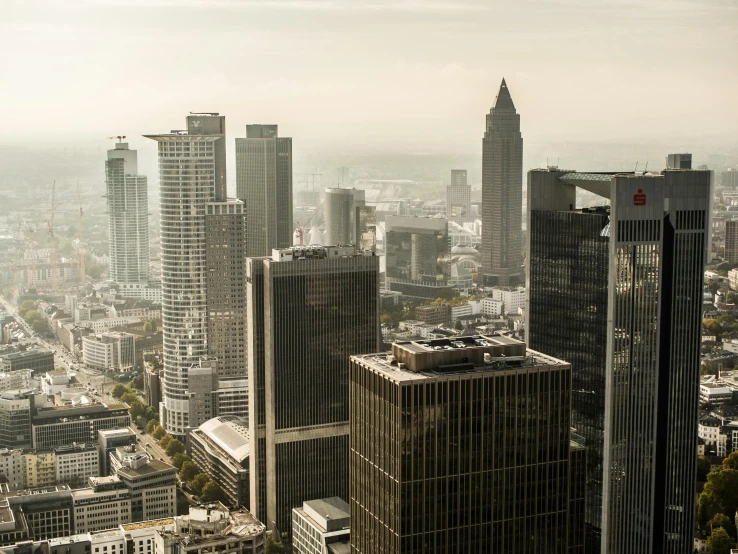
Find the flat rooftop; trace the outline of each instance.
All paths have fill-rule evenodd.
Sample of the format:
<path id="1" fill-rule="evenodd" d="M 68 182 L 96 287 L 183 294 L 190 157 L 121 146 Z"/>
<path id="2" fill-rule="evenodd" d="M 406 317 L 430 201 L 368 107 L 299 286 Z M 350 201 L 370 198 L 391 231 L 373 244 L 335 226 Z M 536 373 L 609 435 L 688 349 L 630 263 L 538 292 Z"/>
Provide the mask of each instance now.
<path id="1" fill-rule="evenodd" d="M 151 459 L 148 463 L 137 469 L 126 467 L 122 467 L 118 470 L 118 474 L 131 479 L 166 471 L 171 470 L 176 474 L 176 470 L 173 466 L 156 459 Z"/>
<path id="2" fill-rule="evenodd" d="M 483 373 L 494 371 L 514 371 L 534 368 L 570 365 L 566 362 L 527 348 L 525 343 L 509 337 L 497 335 L 477 335 L 473 336 L 426 340 L 396 342 L 392 346 L 392 352 L 355 356 L 353 358 L 377 371 L 381 372 L 388 378 L 397 382 L 428 379 L 452 374 Z"/>

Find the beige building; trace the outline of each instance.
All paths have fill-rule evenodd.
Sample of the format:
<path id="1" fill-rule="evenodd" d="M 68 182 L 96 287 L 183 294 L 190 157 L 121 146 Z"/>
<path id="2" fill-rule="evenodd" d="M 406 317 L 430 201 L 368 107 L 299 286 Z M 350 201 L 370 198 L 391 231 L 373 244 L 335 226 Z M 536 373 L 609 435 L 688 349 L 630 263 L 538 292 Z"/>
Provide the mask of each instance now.
<path id="1" fill-rule="evenodd" d="M 738 220 L 729 220 L 725 222 L 725 243 L 724 260 L 730 263 L 738 263 Z"/>

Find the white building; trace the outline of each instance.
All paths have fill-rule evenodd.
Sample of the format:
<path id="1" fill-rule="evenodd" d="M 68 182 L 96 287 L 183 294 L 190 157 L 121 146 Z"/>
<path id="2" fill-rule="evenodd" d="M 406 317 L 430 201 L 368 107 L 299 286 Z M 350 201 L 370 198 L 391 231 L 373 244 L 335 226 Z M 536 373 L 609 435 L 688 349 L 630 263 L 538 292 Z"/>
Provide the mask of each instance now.
<path id="1" fill-rule="evenodd" d="M 172 466 L 159 460 L 151 460 L 142 456 L 122 462 L 124 466 L 117 470 L 117 475 L 131 492 L 132 511 L 131 515 L 132 521 L 140 521 L 173 517 L 176 513 L 176 469 Z"/>
<path id="2" fill-rule="evenodd" d="M 135 364 L 135 336 L 129 333 L 117 332 L 109 332 L 96 335 L 90 335 L 82 338 L 83 361 L 87 366 L 99 369 L 121 372 L 131 370 Z"/>
<path id="3" fill-rule="evenodd" d="M 517 314 L 519 309 L 524 309 L 525 305 L 525 287 L 500 287 L 491 289 L 492 298 L 501 301 L 504 305 L 504 314 Z"/>
<path id="4" fill-rule="evenodd" d="M 0 449 L 0 473 L 6 477 L 8 489 L 12 491 L 26 488 L 26 478 L 25 461 L 23 451 L 18 449 L 11 450 L 7 449 Z"/>
<path id="5" fill-rule="evenodd" d="M 345 501 L 338 497 L 328 498 L 303 502 L 302 508 L 293 508 L 292 513 L 292 544 L 293 552 L 300 554 L 329 554 L 336 552 L 327 545 L 337 546 L 342 545 L 345 550 L 339 550 L 339 552 L 350 552 L 350 507 Z"/>
<path id="6" fill-rule="evenodd" d="M 481 300 L 481 313 L 488 317 L 498 317 L 502 313 L 503 305 L 503 301 L 492 297 L 486 297 Z"/>
<path id="7" fill-rule="evenodd" d="M 115 317 L 113 318 L 104 318 L 96 320 L 85 320 L 79 321 L 77 325 L 80 327 L 90 328 L 94 333 L 102 333 L 109 332 L 114 327 L 115 327 L 137 323 L 141 323 L 143 319 L 136 317 Z"/>
<path id="8" fill-rule="evenodd" d="M 728 278 L 730 290 L 731 289 L 735 291 L 738 290 L 738 269 L 733 269 L 728 272 Z"/>
<path id="9" fill-rule="evenodd" d="M 71 380 L 65 369 L 59 369 L 50 372 L 46 372 L 42 378 L 40 383 L 42 393 L 49 395 L 54 395 L 59 393 L 69 386 Z"/>
<path id="10" fill-rule="evenodd" d="M 29 369 L 22 369 L 13 371 L 0 373 L 0 390 L 15 389 L 23 389 L 32 387 L 31 380 L 32 380 L 33 370 Z"/>
<path id="11" fill-rule="evenodd" d="M 89 479 L 89 486 L 84 488 L 71 491 L 74 510 L 74 529 L 80 533 L 113 528 L 119 525 L 131 522 L 131 493 L 117 475 L 108 477 L 93 477 Z"/>
<path id="12" fill-rule="evenodd" d="M 704 418 L 698 422 L 698 434 L 699 438 L 703 439 L 706 444 L 717 444 L 719 439 L 721 423 L 717 418 Z"/>
<path id="13" fill-rule="evenodd" d="M 148 300 L 161 305 L 162 299 L 162 291 L 161 284 L 157 282 L 152 282 L 150 283 L 120 283 L 118 292 L 122 297 L 135 299 Z"/>
<path id="14" fill-rule="evenodd" d="M 727 386 L 713 383 L 700 383 L 700 404 L 708 403 L 714 406 L 721 405 L 732 400 L 733 394 L 731 389 Z"/>
<path id="15" fill-rule="evenodd" d="M 56 482 L 66 484 L 77 482 L 86 482 L 87 478 L 100 476 L 100 468 L 99 453 L 95 445 L 91 444 L 73 444 L 58 447 L 54 449 L 56 457 L 55 461 L 56 465 Z"/>

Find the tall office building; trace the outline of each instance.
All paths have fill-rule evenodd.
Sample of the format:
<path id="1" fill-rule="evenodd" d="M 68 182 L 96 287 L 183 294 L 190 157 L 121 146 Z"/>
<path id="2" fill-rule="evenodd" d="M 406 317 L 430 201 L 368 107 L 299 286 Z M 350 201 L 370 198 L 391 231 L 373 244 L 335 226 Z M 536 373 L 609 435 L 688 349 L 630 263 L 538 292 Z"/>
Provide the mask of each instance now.
<path id="1" fill-rule="evenodd" d="M 571 362 L 573 378 L 573 425 L 586 441 L 588 478 L 586 496 L 587 552 L 630 554 L 649 552 L 678 553 L 692 550 L 696 477 L 694 459 L 683 453 L 696 452 L 699 391 L 701 308 L 704 262 L 709 241 L 710 171 L 667 170 L 659 174 L 578 173 L 551 168 L 528 172 L 529 267 L 526 308 L 529 346 Z M 575 209 L 578 187 L 610 200 L 611 207 Z"/>
<path id="2" fill-rule="evenodd" d="M 460 223 L 471 219 L 471 188 L 467 183 L 467 170 L 456 169 L 451 171 L 451 182 L 447 187 L 447 207 L 446 214 L 448 220 Z"/>
<path id="3" fill-rule="evenodd" d="M 583 449 L 571 443 L 570 424 L 571 394 L 571 366 L 565 362 L 528 349 L 524 343 L 500 335 L 393 343 L 391 353 L 352 356 L 350 372 L 350 492 L 352 552 L 394 554 L 443 552 L 456 554 L 498 552 L 581 554 L 582 517 L 571 511 L 581 511 L 582 472 L 574 473 L 570 466 L 581 462 Z"/>
<path id="4" fill-rule="evenodd" d="M 378 260 L 373 251 L 357 251 L 353 246 L 276 249 L 272 258 L 248 259 L 248 327 L 249 339 L 250 423 L 251 511 L 271 529 L 276 528 L 288 541 L 291 533 L 291 511 L 306 500 L 336 496 L 348 498 L 349 395 L 348 384 L 348 360 L 350 355 L 375 351 L 379 343 L 379 320 Z"/>
<path id="5" fill-rule="evenodd" d="M 107 151 L 107 159 L 105 164 L 106 178 L 106 192 L 109 227 L 109 254 L 111 279 L 119 283 L 147 283 L 149 276 L 149 266 L 150 256 L 149 251 L 148 198 L 147 177 L 138 174 L 137 161 L 137 151 L 128 149 L 128 143 L 118 142 L 113 149 Z"/>
<path id="6" fill-rule="evenodd" d="M 207 278 L 206 283 L 208 339 L 208 354 L 218 359 L 217 372 L 219 377 L 246 377 L 247 358 L 246 349 L 246 332 L 245 231 L 244 208 L 243 202 L 239 200 L 229 200 L 225 202 L 207 203 L 206 208 L 205 225 Z"/>
<path id="7" fill-rule="evenodd" d="M 246 138 L 236 138 L 237 197 L 244 202 L 246 211 L 246 251 L 248 257 L 269 256 L 274 248 L 286 248 L 292 245 L 293 237 L 292 170 L 292 139 L 287 137 L 278 137 L 278 125 L 246 125 Z"/>
<path id="8" fill-rule="evenodd" d="M 725 223 L 725 237 L 724 258 L 726 262 L 733 263 L 738 263 L 738 220 L 727 220 Z"/>
<path id="9" fill-rule="evenodd" d="M 160 408 L 161 422 L 169 433 L 181 437 L 185 435 L 190 425 L 189 416 L 188 370 L 208 353 L 206 217 L 208 203 L 226 201 L 217 195 L 225 195 L 225 150 L 220 145 L 224 140 L 224 117 L 216 114 L 192 114 L 187 117 L 187 130 L 145 137 L 157 141 L 160 185 L 162 293 L 163 366 L 161 377 L 163 399 Z"/>
<path id="10" fill-rule="evenodd" d="M 516 110 L 504 78 L 494 104 L 486 118 L 486 129 L 483 140 L 482 197 L 482 221 L 481 282 L 486 286 L 513 286 L 523 282 L 522 259 L 522 211 L 523 141 L 520 129 L 520 116 Z"/>
<path id="11" fill-rule="evenodd" d="M 325 215 L 326 243 L 332 245 L 343 245 L 356 244 L 357 208 L 365 205 L 365 191 L 360 189 L 331 187 L 325 189 L 324 211 Z"/>
<path id="12" fill-rule="evenodd" d="M 675 154 L 669 154 L 666 159 L 666 168 L 671 169 L 692 169 L 692 153 L 677 153 Z"/>
<path id="13" fill-rule="evenodd" d="M 386 270 L 385 286 L 387 290 L 398 291 L 408 297 L 422 299 L 434 299 L 451 290 L 448 281 L 450 270 L 448 226 L 446 218 L 387 215 L 385 219 L 385 232 Z"/>

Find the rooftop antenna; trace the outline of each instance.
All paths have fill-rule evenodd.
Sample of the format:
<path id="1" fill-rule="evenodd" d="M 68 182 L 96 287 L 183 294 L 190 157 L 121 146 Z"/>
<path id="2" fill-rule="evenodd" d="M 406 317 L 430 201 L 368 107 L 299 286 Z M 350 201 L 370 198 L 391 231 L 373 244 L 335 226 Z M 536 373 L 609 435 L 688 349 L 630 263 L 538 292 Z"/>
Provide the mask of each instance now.
<path id="1" fill-rule="evenodd" d="M 634 174 L 637 173 L 637 169 L 638 165 L 639 162 L 637 161 L 635 166 L 634 173 Z"/>
<path id="2" fill-rule="evenodd" d="M 107 138 L 110 139 L 117 139 L 118 141 L 118 143 L 122 143 L 123 139 L 127 138 L 125 137 L 127 136 L 119 135 L 117 136 L 111 136 Z"/>
<path id="3" fill-rule="evenodd" d="M 644 171 L 644 175 L 647 171 L 648 163 L 648 160 L 645 165 Z"/>

